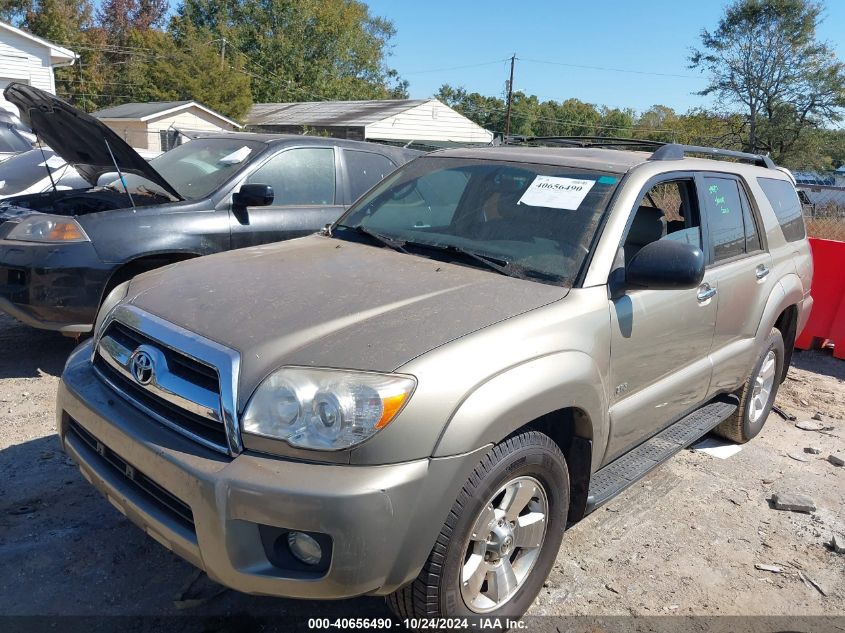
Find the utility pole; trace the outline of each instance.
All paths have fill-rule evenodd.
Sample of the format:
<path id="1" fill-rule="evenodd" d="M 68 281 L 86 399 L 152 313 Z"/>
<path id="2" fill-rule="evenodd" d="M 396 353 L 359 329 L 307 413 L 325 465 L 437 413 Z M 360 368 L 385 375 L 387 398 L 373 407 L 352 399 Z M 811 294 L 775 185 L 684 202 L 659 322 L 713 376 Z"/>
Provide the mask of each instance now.
<path id="1" fill-rule="evenodd" d="M 225 66 L 225 50 L 227 41 L 225 37 L 221 38 L 221 54 L 220 61 L 221 69 L 226 67 Z"/>
<path id="2" fill-rule="evenodd" d="M 507 139 L 510 135 L 512 102 L 513 96 L 513 85 L 514 69 L 516 56 L 515 54 L 511 57 L 510 72 L 510 77 L 508 82 L 507 107 L 505 137 Z"/>

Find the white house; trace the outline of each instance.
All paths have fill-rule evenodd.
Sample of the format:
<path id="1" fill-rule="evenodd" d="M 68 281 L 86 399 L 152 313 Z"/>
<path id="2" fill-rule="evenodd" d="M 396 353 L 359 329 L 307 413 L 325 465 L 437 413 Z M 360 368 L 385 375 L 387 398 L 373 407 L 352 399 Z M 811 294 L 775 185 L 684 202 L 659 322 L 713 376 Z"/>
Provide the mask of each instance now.
<path id="1" fill-rule="evenodd" d="M 159 151 L 165 151 L 179 144 L 193 132 L 206 132 L 233 131 L 242 128 L 240 124 L 195 101 L 172 101 L 165 102 L 127 103 L 97 111 L 91 114 L 117 133 L 133 147 Z"/>
<path id="2" fill-rule="evenodd" d="M 72 65 L 79 56 L 72 51 L 0 21 L 0 108 L 17 114 L 17 108 L 2 97 L 2 90 L 9 84 L 15 82 L 25 83 L 54 94 L 55 90 L 54 68 Z"/>
<path id="3" fill-rule="evenodd" d="M 311 131 L 341 138 L 399 142 L 406 143 L 413 142 L 442 146 L 465 144 L 485 144 L 492 141 L 494 135 L 436 99 L 409 100 L 336 101 L 287 103 L 266 103 L 253 105 L 247 117 L 246 123 L 248 130 L 281 133 L 299 133 Z"/>

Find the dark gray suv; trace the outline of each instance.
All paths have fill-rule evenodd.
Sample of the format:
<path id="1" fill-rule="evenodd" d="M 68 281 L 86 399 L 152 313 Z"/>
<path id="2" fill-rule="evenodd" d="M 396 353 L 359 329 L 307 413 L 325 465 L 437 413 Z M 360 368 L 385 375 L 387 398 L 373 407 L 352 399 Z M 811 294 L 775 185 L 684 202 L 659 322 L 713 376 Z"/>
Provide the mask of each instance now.
<path id="1" fill-rule="evenodd" d="M 207 254 L 307 235 L 335 220 L 358 196 L 420 152 L 370 143 L 316 137 L 221 133 L 197 138 L 147 162 L 120 137 L 97 120 L 49 94 L 29 86 L 14 83 L 5 90 L 6 98 L 20 109 L 22 117 L 45 142 L 91 184 L 91 188 L 67 190 L 56 186 L 52 191 L 6 199 L 0 205 L 0 310 L 36 327 L 72 334 L 90 332 L 99 304 L 112 288 L 140 273 L 175 262 Z"/>

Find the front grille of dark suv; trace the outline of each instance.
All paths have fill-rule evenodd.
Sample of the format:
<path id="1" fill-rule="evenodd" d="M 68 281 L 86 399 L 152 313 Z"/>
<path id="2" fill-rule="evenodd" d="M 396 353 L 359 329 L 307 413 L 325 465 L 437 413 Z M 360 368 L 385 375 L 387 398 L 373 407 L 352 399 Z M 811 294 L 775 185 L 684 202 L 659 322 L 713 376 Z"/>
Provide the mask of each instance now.
<path id="1" fill-rule="evenodd" d="M 229 453 L 226 430 L 221 413 L 218 371 L 211 367 L 164 345 L 117 321 L 112 321 L 102 335 L 93 363 L 100 376 L 120 394 L 131 401 L 159 421 L 203 444 L 224 453 Z M 207 409 L 210 415 L 203 415 L 165 397 L 167 392 L 191 400 L 191 393 L 180 393 L 176 390 L 156 390 L 139 384 L 124 365 L 129 356 L 142 345 L 155 348 L 166 361 L 167 373 L 179 379 L 179 384 L 189 387 L 194 394 L 203 394 L 204 398 L 210 405 Z"/>
<path id="2" fill-rule="evenodd" d="M 95 454 L 94 458 L 101 464 L 121 474 L 127 482 L 131 483 L 144 499 L 164 514 L 177 521 L 192 532 L 194 531 L 194 520 L 192 512 L 189 506 L 157 484 L 144 474 L 129 464 L 112 450 L 99 441 L 74 420 L 69 419 L 69 431 L 89 448 Z"/>

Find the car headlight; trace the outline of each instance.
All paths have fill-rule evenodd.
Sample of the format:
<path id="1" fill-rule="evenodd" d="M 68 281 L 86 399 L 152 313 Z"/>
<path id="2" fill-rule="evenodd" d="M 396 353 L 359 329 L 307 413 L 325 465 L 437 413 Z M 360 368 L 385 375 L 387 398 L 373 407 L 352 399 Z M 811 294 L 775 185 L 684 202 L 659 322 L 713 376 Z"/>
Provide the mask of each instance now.
<path id="1" fill-rule="evenodd" d="M 339 370 L 284 367 L 267 377 L 252 395 L 242 418 L 242 428 L 244 433 L 282 440 L 295 447 L 319 450 L 342 450 L 363 442 L 388 425 L 396 416 L 408 400 L 416 385 L 415 379 L 410 376 Z"/>
<path id="2" fill-rule="evenodd" d="M 87 242 L 90 240 L 79 223 L 72 218 L 39 214 L 33 214 L 26 217 L 14 227 L 5 239 L 10 240 L 49 243 Z"/>

